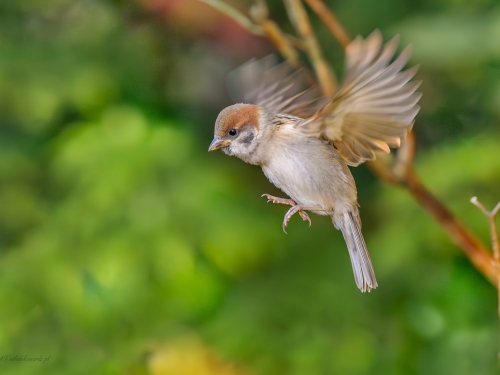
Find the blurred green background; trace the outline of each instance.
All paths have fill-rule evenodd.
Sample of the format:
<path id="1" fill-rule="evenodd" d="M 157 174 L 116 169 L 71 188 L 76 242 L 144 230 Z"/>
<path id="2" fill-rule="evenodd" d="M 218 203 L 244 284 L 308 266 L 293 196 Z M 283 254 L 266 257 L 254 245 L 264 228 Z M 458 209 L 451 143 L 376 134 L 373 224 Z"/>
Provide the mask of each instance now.
<path id="1" fill-rule="evenodd" d="M 364 166 L 352 170 L 358 185 L 364 233 L 378 277 L 379 289 L 362 295 L 355 286 L 345 243 L 327 219 L 314 215 L 312 228 L 294 217 L 285 236 L 280 227 L 286 207 L 266 203 L 261 193 L 280 194 L 257 168 L 219 153 L 207 153 L 217 112 L 230 103 L 224 85 L 225 74 L 251 57 L 263 57 L 274 50 L 266 40 L 248 34 L 232 21 L 195 0 L 5 0 L 0 2 L 0 339 L 0 374 L 152 374 L 156 375 L 241 374 L 271 375 L 367 374 L 493 374 L 497 372 L 498 331 L 496 290 L 474 269 L 437 224 L 404 191 L 379 183 Z M 418 142 L 417 169 L 426 183 L 470 228 L 489 244 L 487 220 L 468 200 L 475 195 L 490 208 L 500 199 L 500 5 L 494 0 L 326 0 L 351 35 L 366 34 L 379 27 L 388 39 L 399 32 L 404 44 L 414 44 L 412 64 L 419 63 L 423 96 L 415 130 Z M 325 52 L 340 76 L 344 54 L 323 26 L 314 22 Z M 292 32 L 281 1 L 269 0 L 271 16 Z M 5 360 L 7 356 L 51 357 L 44 364 Z M 234 0 L 233 4 L 245 11 L 252 2 Z"/>

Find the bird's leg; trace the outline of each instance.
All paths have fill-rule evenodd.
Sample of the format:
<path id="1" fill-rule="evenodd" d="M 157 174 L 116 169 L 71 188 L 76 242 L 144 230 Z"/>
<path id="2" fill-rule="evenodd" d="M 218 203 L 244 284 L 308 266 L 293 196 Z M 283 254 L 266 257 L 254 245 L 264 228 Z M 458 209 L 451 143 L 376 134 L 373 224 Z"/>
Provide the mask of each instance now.
<path id="1" fill-rule="evenodd" d="M 309 222 L 309 227 L 311 224 L 311 220 L 309 216 L 302 206 L 298 205 L 294 200 L 276 197 L 268 194 L 263 194 L 262 197 L 266 197 L 269 202 L 281 204 L 288 205 L 292 206 L 285 215 L 283 225 L 283 231 L 286 233 L 285 229 L 289 221 L 294 214 L 298 212 L 302 219 Z"/>

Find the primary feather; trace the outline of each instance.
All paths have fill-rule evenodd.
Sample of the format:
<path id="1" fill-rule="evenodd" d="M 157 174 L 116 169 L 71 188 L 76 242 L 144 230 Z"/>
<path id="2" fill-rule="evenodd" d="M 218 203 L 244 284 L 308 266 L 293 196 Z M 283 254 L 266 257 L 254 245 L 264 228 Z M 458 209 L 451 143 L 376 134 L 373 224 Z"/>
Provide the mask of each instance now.
<path id="1" fill-rule="evenodd" d="M 398 38 L 394 38 L 382 48 L 382 37 L 378 29 L 366 39 L 357 38 L 346 48 L 346 58 L 347 72 L 346 77 L 333 99 L 312 119 L 304 124 L 306 131 L 328 139 L 336 148 L 349 165 L 358 165 L 364 161 L 374 159 L 376 151 L 389 152 L 389 147 L 398 148 L 413 124 L 414 119 L 419 110 L 417 103 L 421 96 L 416 90 L 421 82 L 409 82 L 416 72 L 417 67 L 402 71 L 411 54 L 411 47 L 407 47 L 390 65 L 389 63 L 397 48 Z"/>

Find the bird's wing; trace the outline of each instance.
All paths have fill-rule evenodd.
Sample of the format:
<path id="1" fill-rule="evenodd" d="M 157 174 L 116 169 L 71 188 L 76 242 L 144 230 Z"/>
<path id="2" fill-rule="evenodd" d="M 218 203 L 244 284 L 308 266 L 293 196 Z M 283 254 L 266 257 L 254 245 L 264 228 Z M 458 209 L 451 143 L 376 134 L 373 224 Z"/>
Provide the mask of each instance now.
<path id="1" fill-rule="evenodd" d="M 376 151 L 390 152 L 389 147 L 398 148 L 414 124 L 414 119 L 420 108 L 417 103 L 422 94 L 416 91 L 421 82 L 408 82 L 416 73 L 418 66 L 402 71 L 411 54 L 411 46 L 408 47 L 390 64 L 398 44 L 397 36 L 382 47 L 382 34 L 377 30 L 364 40 L 359 36 L 346 47 L 346 77 L 331 101 L 322 108 L 315 116 L 300 125 L 303 130 L 309 134 L 327 139 L 334 146 L 349 165 L 358 165 L 366 160 L 374 159 Z"/>
<path id="2" fill-rule="evenodd" d="M 253 59 L 228 75 L 228 87 L 230 95 L 235 102 L 239 102 L 257 105 L 272 113 L 284 113 L 303 118 L 308 118 L 315 114 L 328 101 L 315 85 L 307 83 L 307 75 L 304 69 L 295 70 L 287 63 L 277 64 L 277 60 L 274 54 L 258 60 Z"/>

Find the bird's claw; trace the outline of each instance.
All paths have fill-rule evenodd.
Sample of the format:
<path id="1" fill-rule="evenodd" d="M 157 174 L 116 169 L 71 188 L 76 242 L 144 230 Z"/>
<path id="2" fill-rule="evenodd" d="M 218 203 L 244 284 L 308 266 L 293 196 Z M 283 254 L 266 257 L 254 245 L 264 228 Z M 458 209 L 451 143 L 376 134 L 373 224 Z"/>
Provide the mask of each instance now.
<path id="1" fill-rule="evenodd" d="M 294 206 L 296 205 L 296 202 L 291 199 L 288 199 L 276 197 L 269 194 L 264 194 L 260 197 L 264 197 L 268 198 L 267 203 L 271 202 L 273 203 L 289 205 Z"/>
<path id="2" fill-rule="evenodd" d="M 294 214 L 299 213 L 299 214 L 303 221 L 307 221 L 309 222 L 309 226 L 311 226 L 311 220 L 309 216 L 306 212 L 302 210 L 301 206 L 297 205 L 291 207 L 285 215 L 282 227 L 284 232 L 287 233 L 286 228 L 290 220 Z"/>
<path id="3" fill-rule="evenodd" d="M 279 204 L 283 204 L 293 206 L 289 210 L 285 215 L 283 223 L 283 232 L 287 233 L 285 229 L 287 225 L 293 215 L 298 212 L 303 221 L 308 221 L 311 227 L 311 220 L 308 214 L 302 208 L 302 206 L 298 205 L 294 200 L 276 197 L 269 194 L 263 194 L 262 197 L 266 197 L 268 199 L 268 203 L 270 202 Z"/>
<path id="4" fill-rule="evenodd" d="M 309 225 L 310 227 L 312 223 L 310 218 L 306 211 L 300 210 L 299 209 L 299 214 L 303 221 L 308 221 Z"/>

